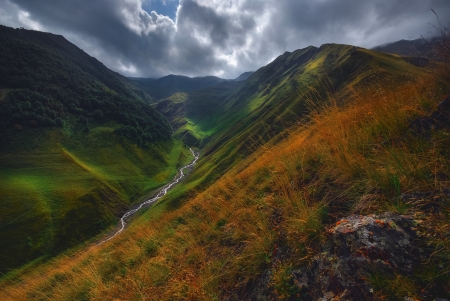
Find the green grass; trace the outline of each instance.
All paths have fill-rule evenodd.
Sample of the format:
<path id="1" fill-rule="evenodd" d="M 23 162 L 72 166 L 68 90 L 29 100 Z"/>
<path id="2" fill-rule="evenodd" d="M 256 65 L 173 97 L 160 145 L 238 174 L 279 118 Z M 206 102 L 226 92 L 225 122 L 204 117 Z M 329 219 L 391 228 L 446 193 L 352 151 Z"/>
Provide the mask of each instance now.
<path id="1" fill-rule="evenodd" d="M 2 246 L 0 254 L 0 271 L 5 271 L 38 257 L 48 257 L 89 238 L 99 233 L 108 226 L 116 223 L 117 217 L 131 205 L 152 194 L 156 189 L 172 179 L 180 166 L 190 160 L 192 156 L 181 141 L 163 142 L 145 149 L 130 143 L 113 133 L 114 126 L 93 127 L 88 134 L 79 132 L 68 124 L 64 132 L 58 129 L 48 130 L 31 129 L 20 133 L 8 132 L 1 137 L 9 144 L 3 144 L 0 151 L 0 203 L 2 207 L 0 214 L 0 241 L 9 243 Z"/>
<path id="2" fill-rule="evenodd" d="M 270 68 L 258 71 L 245 86 L 237 87 L 227 99 L 216 100 L 217 107 L 226 111 L 214 124 L 215 131 L 202 151 L 201 160 L 191 175 L 149 210 L 145 210 L 115 239 L 97 248 L 90 248 L 72 256 L 59 256 L 53 264 L 42 264 L 0 283 L 0 294 L 46 300 L 97 299 L 107 300 L 148 298 L 153 300 L 208 299 L 246 299 L 259 284 L 275 294 L 281 299 L 296 298 L 299 292 L 292 278 L 293 269 L 308 264 L 320 250 L 327 231 L 341 217 L 355 213 L 368 214 L 396 210 L 408 213 L 401 202 L 391 202 L 402 192 L 429 190 L 448 186 L 448 140 L 444 133 L 434 132 L 430 141 L 420 141 L 407 130 L 419 100 L 430 95 L 430 113 L 448 90 L 439 90 L 434 78 L 420 80 L 414 85 L 402 85 L 401 61 L 390 62 L 382 56 L 349 46 L 336 47 L 325 44 L 319 51 L 312 48 L 284 55 L 277 59 Z M 119 171 L 115 164 L 122 165 L 124 172 L 138 180 L 137 171 L 143 171 L 141 153 L 128 143 L 116 148 L 117 141 L 108 136 L 108 129 L 93 130 L 80 141 L 71 143 L 78 135 L 76 130 L 68 132 L 69 140 L 61 145 L 66 151 L 64 157 L 78 173 L 86 174 L 100 184 L 97 190 L 109 191 L 110 187 L 125 195 L 129 195 L 119 175 L 111 177 L 109 173 Z M 437 283 L 442 291 L 448 283 L 448 207 L 443 212 L 421 223 L 433 253 L 422 281 L 409 277 L 389 277 L 374 273 L 367 278 L 381 298 L 387 293 L 397 298 L 415 297 L 420 283 L 434 295 L 432 284 Z M 191 120 L 194 129 L 201 116 L 185 115 L 190 105 L 195 106 L 195 100 L 179 94 L 178 102 L 171 103 L 164 101 L 158 104 L 175 113 L 173 121 Z M 385 80 L 399 85 L 398 90 L 378 90 L 376 80 L 370 94 L 363 89 L 377 71 Z M 150 152 L 155 159 L 167 162 L 188 160 L 187 151 L 167 156 L 161 144 Z M 304 109 L 311 110 L 307 124 L 299 123 L 284 133 L 277 133 L 289 124 L 289 119 L 301 116 Z M 354 102 L 340 103 L 352 85 L 359 85 Z M 330 84 L 317 91 L 316 86 L 291 85 L 301 77 L 309 83 Z M 115 154 L 123 154 L 121 161 L 108 163 L 108 148 Z M 320 61 L 306 74 L 305 69 L 309 59 Z M 311 106 L 311 102 L 329 93 L 330 98 L 323 98 L 321 105 Z M 28 178 L 23 181 L 34 190 L 36 179 Z M 435 183 L 438 174 L 444 175 L 441 183 Z M 36 208 L 45 217 L 46 207 Z M 87 200 L 98 201 L 95 193 Z M 342 78 L 340 68 L 344 68 L 346 76 Z M 94 152 L 88 145 L 97 145 Z M 372 202 L 366 195 L 376 197 Z M 287 257 L 277 255 L 285 251 Z M 226 171 L 226 175 L 216 181 Z"/>
<path id="3" fill-rule="evenodd" d="M 168 110 L 161 110 L 172 122 L 177 134 L 182 135 L 192 135 L 197 145 L 203 146 L 203 156 L 191 179 L 195 181 L 202 178 L 207 185 L 254 150 L 257 146 L 265 143 L 303 118 L 313 109 L 311 102 L 316 106 L 331 94 L 336 101 L 344 104 L 349 102 L 352 89 L 362 90 L 367 86 L 395 86 L 404 83 L 425 71 L 405 61 L 399 57 L 352 46 L 332 44 L 325 44 L 319 48 L 311 47 L 284 54 L 268 65 L 258 70 L 244 83 L 227 86 L 219 85 L 198 91 L 172 97 L 160 103 L 158 107 L 173 108 Z"/>

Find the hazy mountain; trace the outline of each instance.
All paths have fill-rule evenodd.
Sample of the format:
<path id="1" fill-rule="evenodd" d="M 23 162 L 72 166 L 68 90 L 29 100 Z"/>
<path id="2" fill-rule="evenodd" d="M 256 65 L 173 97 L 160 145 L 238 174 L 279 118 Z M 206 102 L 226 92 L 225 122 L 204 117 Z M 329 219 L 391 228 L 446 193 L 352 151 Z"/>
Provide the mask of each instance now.
<path id="1" fill-rule="evenodd" d="M 198 77 L 191 78 L 191 77 L 176 75 L 169 75 L 158 79 L 144 78 L 130 78 L 131 81 L 138 87 L 142 89 L 151 95 L 156 99 L 160 99 L 168 97 L 175 93 L 182 92 L 189 92 L 201 89 L 207 87 L 215 85 L 226 80 L 214 76 Z"/>
<path id="2" fill-rule="evenodd" d="M 433 44 L 435 41 L 435 39 L 426 40 L 422 39 L 418 39 L 414 40 L 402 40 L 377 46 L 371 49 L 379 52 L 383 52 L 405 56 L 425 56 L 425 57 L 429 56 L 433 48 Z"/>
<path id="3" fill-rule="evenodd" d="M 240 76 L 233 80 L 236 81 L 244 81 L 250 77 L 254 72 L 255 71 L 251 71 L 249 72 L 245 72 L 240 75 Z"/>

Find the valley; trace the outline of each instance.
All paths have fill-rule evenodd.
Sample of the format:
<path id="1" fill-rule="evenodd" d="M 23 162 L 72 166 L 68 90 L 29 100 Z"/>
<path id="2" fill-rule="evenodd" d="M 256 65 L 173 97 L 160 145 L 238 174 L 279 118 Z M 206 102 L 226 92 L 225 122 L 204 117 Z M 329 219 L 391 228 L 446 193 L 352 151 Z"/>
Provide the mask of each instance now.
<path id="1" fill-rule="evenodd" d="M 87 241 L 116 223 L 118 218 L 131 206 L 147 197 L 174 177 L 179 166 L 190 161 L 192 154 L 182 142 L 171 138 L 172 129 L 165 118 L 151 107 L 153 98 L 129 83 L 127 79 L 108 69 L 102 64 L 60 36 L 44 33 L 1 26 L 0 39 L 2 46 L 0 81 L 2 91 L 8 91 L 0 103 L 1 128 L 0 137 L 0 198 L 3 209 L 0 215 L 1 239 L 4 243 L 0 256 L 0 273 L 34 260 L 46 260 L 71 247 Z"/>
<path id="2" fill-rule="evenodd" d="M 450 278 L 449 203 L 450 68 L 449 41 L 444 39 L 416 57 L 387 53 L 344 44 L 322 44 L 284 53 L 265 66 L 229 81 L 218 77 L 190 77 L 171 75 L 160 78 L 127 78 L 108 69 L 59 35 L 0 27 L 0 39 L 7 55 L 22 55 L 1 59 L 0 86 L 0 192 L 0 240 L 3 244 L 0 253 L 0 300 L 313 300 L 339 298 L 343 300 L 385 300 L 431 300 L 447 296 Z M 42 71 L 34 74 L 35 63 Z"/>
<path id="3" fill-rule="evenodd" d="M 180 182 L 187 174 L 184 173 L 184 170 L 188 170 L 193 169 L 196 163 L 199 158 L 199 154 L 194 152 L 190 147 L 191 154 L 194 156 L 194 160 L 190 163 L 180 168 L 174 180 L 163 186 L 154 197 L 148 199 L 141 203 L 135 208 L 128 211 L 120 218 L 120 228 L 109 237 L 106 239 L 102 240 L 96 245 L 98 246 L 112 239 L 119 234 L 125 229 L 126 225 L 126 220 L 133 216 L 137 212 L 141 209 L 150 205 L 154 203 L 167 194 L 168 190 Z"/>

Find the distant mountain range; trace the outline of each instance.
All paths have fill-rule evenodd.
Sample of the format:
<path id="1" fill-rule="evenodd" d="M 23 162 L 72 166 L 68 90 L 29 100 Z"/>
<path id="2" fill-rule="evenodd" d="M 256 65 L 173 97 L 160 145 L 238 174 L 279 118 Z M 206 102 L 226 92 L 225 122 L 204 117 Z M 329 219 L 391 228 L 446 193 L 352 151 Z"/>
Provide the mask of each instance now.
<path id="1" fill-rule="evenodd" d="M 429 57 L 433 49 L 433 44 L 439 40 L 437 38 L 433 38 L 428 40 L 422 39 L 408 40 L 402 40 L 377 46 L 371 49 L 379 52 L 383 52 L 405 56 L 422 56 Z"/>
<path id="2" fill-rule="evenodd" d="M 190 92 L 213 86 L 225 81 L 244 81 L 254 72 L 245 72 L 237 78 L 233 80 L 222 79 L 214 76 L 198 77 L 193 78 L 180 75 L 168 75 L 158 79 L 148 78 L 142 78 L 130 77 L 129 79 L 138 87 L 150 94 L 153 98 L 158 99 L 166 98 L 178 92 Z"/>
<path id="3" fill-rule="evenodd" d="M 144 78 L 130 78 L 131 81 L 138 87 L 150 94 L 153 98 L 158 99 L 168 97 L 173 94 L 179 92 L 189 92 L 217 84 L 225 80 L 214 76 L 212 76 L 191 78 L 186 76 L 174 75 L 169 75 L 158 79 Z"/>

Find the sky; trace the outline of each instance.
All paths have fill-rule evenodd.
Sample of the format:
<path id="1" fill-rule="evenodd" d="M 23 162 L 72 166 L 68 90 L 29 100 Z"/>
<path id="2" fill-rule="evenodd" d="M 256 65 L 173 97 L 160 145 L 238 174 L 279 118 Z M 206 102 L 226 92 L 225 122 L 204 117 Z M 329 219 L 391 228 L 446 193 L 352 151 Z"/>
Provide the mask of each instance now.
<path id="1" fill-rule="evenodd" d="M 444 25 L 450 25 L 450 0 L 38 0 L 0 0 L 0 24 L 13 27 L 20 27 L 59 34 L 102 62 L 109 68 L 126 76 L 158 78 L 170 74 L 193 76 L 215 75 L 224 78 L 235 78 L 245 71 L 254 71 L 267 64 L 286 51 L 292 51 L 312 45 L 318 47 L 325 43 L 349 44 L 368 48 L 402 39 L 416 39 L 422 36 L 429 38 L 434 32 L 433 25 L 437 25 L 436 17 L 431 9 L 435 11 Z"/>

